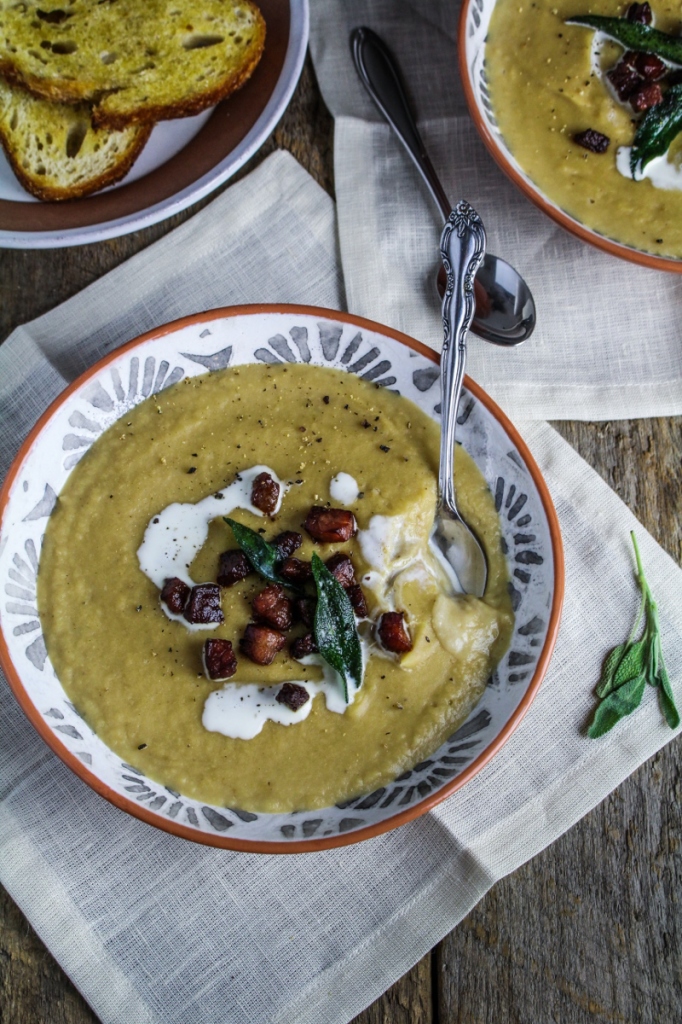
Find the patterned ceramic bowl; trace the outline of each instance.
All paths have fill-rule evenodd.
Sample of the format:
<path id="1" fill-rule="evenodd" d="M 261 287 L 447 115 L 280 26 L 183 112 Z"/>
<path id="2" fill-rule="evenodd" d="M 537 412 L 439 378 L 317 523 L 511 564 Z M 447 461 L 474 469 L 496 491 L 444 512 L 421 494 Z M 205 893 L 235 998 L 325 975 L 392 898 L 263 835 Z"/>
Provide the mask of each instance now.
<path id="1" fill-rule="evenodd" d="M 143 399 L 189 376 L 256 361 L 265 363 L 302 362 L 342 369 L 409 397 L 436 420 L 439 415 L 438 365 L 435 353 L 403 334 L 347 314 L 309 307 L 251 306 L 214 310 L 180 320 L 151 332 L 112 352 L 65 390 L 41 418 L 22 447 L 0 493 L 0 577 L 5 595 L 0 606 L 0 663 L 22 708 L 47 744 L 83 780 L 118 807 L 155 826 L 204 844 L 256 852 L 299 852 L 343 845 L 376 835 L 423 814 L 468 781 L 499 749 L 527 711 L 546 670 L 556 637 L 563 594 L 563 562 L 559 527 L 548 491 L 527 448 L 506 417 L 472 381 L 465 382 L 457 435 L 487 478 L 499 510 L 509 563 L 516 620 L 511 646 L 468 719 L 433 755 L 383 788 L 341 805 L 307 813 L 265 814 L 204 804 L 165 788 L 122 761 L 95 735 L 68 699 L 49 661 L 36 608 L 36 579 L 45 524 L 71 471 L 99 434 Z"/>
<path id="2" fill-rule="evenodd" d="M 460 15 L 458 38 L 460 76 L 470 114 L 486 146 L 500 167 L 531 201 L 556 222 L 579 238 L 606 252 L 632 262 L 656 269 L 682 273 L 682 259 L 669 258 L 648 253 L 616 241 L 588 227 L 565 211 L 543 192 L 526 173 L 509 150 L 497 124 L 489 93 L 486 68 L 486 40 L 491 16 L 497 0 L 463 0 Z"/>

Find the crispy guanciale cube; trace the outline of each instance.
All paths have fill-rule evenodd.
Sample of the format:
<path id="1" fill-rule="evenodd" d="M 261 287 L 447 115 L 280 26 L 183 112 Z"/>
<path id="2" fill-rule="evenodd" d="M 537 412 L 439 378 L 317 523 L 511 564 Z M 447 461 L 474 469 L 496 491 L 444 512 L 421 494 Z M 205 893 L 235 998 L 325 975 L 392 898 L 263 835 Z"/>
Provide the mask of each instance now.
<path id="1" fill-rule="evenodd" d="M 218 584 L 223 587 L 230 587 L 247 577 L 252 572 L 252 566 L 244 552 L 239 549 L 235 549 L 224 552 L 220 555 L 219 568 L 217 579 Z"/>
<path id="2" fill-rule="evenodd" d="M 365 618 L 368 614 L 368 608 L 366 598 L 364 592 L 359 584 L 353 584 L 347 591 L 349 599 L 356 615 L 360 618 Z"/>
<path id="3" fill-rule="evenodd" d="M 655 82 L 662 78 L 666 73 L 668 69 L 664 61 L 660 59 L 657 55 L 641 52 L 635 54 L 632 63 L 634 67 L 646 82 Z"/>
<path id="4" fill-rule="evenodd" d="M 208 678 L 213 681 L 223 681 L 234 675 L 237 669 L 237 660 L 230 641 L 220 638 L 212 638 L 205 641 L 202 654 L 205 671 Z"/>
<path id="5" fill-rule="evenodd" d="M 381 617 L 378 627 L 378 632 L 381 643 L 385 649 L 391 652 L 400 654 L 412 651 L 412 642 L 405 623 L 403 612 L 386 612 Z"/>
<path id="6" fill-rule="evenodd" d="M 251 494 L 251 503 L 262 512 L 270 516 L 276 510 L 280 492 L 280 485 L 267 473 L 263 472 L 256 477 L 253 482 Z"/>
<path id="7" fill-rule="evenodd" d="M 254 663 L 267 666 L 273 662 L 277 654 L 282 650 L 286 643 L 286 636 L 274 629 L 264 625 L 248 624 L 240 641 L 240 650 Z"/>
<path id="8" fill-rule="evenodd" d="M 293 620 L 293 602 L 286 594 L 282 586 L 276 583 L 269 585 L 254 597 L 252 604 L 253 616 L 258 622 L 262 622 L 279 630 L 289 630 Z"/>
<path id="9" fill-rule="evenodd" d="M 310 562 L 293 557 L 289 557 L 277 567 L 277 572 L 280 577 L 294 584 L 301 584 L 312 578 L 312 568 Z"/>
<path id="10" fill-rule="evenodd" d="M 294 711 L 296 711 L 308 702 L 310 698 L 307 690 L 299 684 L 287 682 L 283 684 L 275 699 L 280 703 L 284 704 Z"/>
<path id="11" fill-rule="evenodd" d="M 610 141 L 609 137 L 592 129 L 588 129 L 574 135 L 574 141 L 578 144 L 592 152 L 601 154 L 605 152 L 609 145 Z"/>
<path id="12" fill-rule="evenodd" d="M 307 531 L 313 539 L 323 543 L 342 543 L 347 541 L 357 533 L 357 525 L 353 513 L 345 509 L 331 508 L 319 506 L 312 506 L 309 512 L 304 525 Z"/>
<path id="13" fill-rule="evenodd" d="M 204 624 L 223 623 L 224 617 L 221 608 L 221 593 L 220 588 L 217 584 L 205 583 L 192 587 L 189 600 L 184 611 L 184 616 L 187 621 L 193 624 Z"/>
<path id="14" fill-rule="evenodd" d="M 606 74 L 620 100 L 625 101 L 639 88 L 642 82 L 641 76 L 634 65 L 635 53 L 628 53 L 620 62 Z M 633 63 L 629 63 L 632 58 Z"/>
<path id="15" fill-rule="evenodd" d="M 630 102 L 633 108 L 636 112 L 640 113 L 662 102 L 663 98 L 663 94 L 660 85 L 653 83 L 646 85 L 630 97 Z"/>
<path id="16" fill-rule="evenodd" d="M 357 582 L 356 581 L 353 564 L 349 556 L 346 554 L 339 552 L 329 558 L 325 564 L 327 568 L 346 591 Z"/>
<path id="17" fill-rule="evenodd" d="M 316 599 L 309 597 L 299 597 L 294 600 L 294 611 L 295 619 L 300 621 L 310 628 L 312 628 L 314 620 L 316 605 Z"/>
<path id="18" fill-rule="evenodd" d="M 313 633 L 306 633 L 306 634 L 294 640 L 290 646 L 290 652 L 292 657 L 299 660 L 311 654 L 319 652 Z"/>
<path id="19" fill-rule="evenodd" d="M 627 20 L 636 23 L 651 25 L 653 17 L 651 8 L 649 2 L 639 3 L 636 2 L 631 4 L 626 13 Z"/>
<path id="20" fill-rule="evenodd" d="M 190 587 L 183 581 L 176 577 L 165 579 L 160 598 L 166 604 L 170 611 L 176 614 L 182 614 L 190 594 Z"/>
<path id="21" fill-rule="evenodd" d="M 292 556 L 295 551 L 301 546 L 303 539 L 302 534 L 292 531 L 286 531 L 277 535 L 271 542 L 273 546 L 277 549 L 279 561 L 283 561 Z"/>

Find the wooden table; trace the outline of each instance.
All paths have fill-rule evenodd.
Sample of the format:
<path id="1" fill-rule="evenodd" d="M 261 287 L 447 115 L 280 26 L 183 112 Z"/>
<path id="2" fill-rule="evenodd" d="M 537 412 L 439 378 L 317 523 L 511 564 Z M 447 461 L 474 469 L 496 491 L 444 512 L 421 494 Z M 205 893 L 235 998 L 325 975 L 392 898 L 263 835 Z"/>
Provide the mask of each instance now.
<path id="1" fill-rule="evenodd" d="M 356 1024 L 590 1024 L 609 1021 L 630 1024 L 675 1024 L 682 1019 L 682 776 L 679 738 L 647 763 L 561 839 L 515 873 L 497 883 L 470 915 L 442 942 L 356 1020 Z M 682 418 L 597 423 L 559 423 L 555 426 L 623 499 L 664 548 L 682 563 L 682 535 L 678 507 L 682 453 Z M 45 312 L 191 216 L 195 208 L 145 231 L 96 245 L 52 251 L 0 251 L 0 337 L 4 339 L 15 326 Z M 0 893 L 0 1020 L 6 1024 L 97 1024 L 94 1015 L 7 895 Z M 329 192 L 333 193 L 332 124 L 308 61 L 292 103 L 276 131 L 244 174 L 275 148 L 287 148 Z"/>

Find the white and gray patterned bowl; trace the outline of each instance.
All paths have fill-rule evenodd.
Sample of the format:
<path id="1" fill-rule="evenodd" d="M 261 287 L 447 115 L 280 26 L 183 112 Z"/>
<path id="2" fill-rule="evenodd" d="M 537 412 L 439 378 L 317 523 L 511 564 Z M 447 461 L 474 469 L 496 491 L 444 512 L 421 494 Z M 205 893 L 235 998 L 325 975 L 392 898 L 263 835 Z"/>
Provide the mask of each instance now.
<path id="1" fill-rule="evenodd" d="M 509 148 L 498 126 L 488 87 L 486 60 L 486 41 L 491 17 L 497 0 L 463 0 L 460 15 L 458 41 L 460 75 L 470 115 L 483 141 L 500 167 L 531 201 L 556 222 L 583 241 L 620 258 L 655 269 L 682 274 L 682 259 L 660 256 L 632 247 L 607 236 L 579 221 L 550 198 L 533 180 L 518 162 Z"/>
<path id="2" fill-rule="evenodd" d="M 252 362 L 303 362 L 345 370 L 409 397 L 436 420 L 439 415 L 438 366 L 433 352 L 401 333 L 346 314 L 309 307 L 251 306 L 209 311 L 157 329 L 112 352 L 63 392 L 37 424 L 19 452 L 0 493 L 0 663 L 19 702 L 38 732 L 58 756 L 95 790 L 122 809 L 159 828 L 202 843 L 255 852 L 298 852 L 343 845 L 379 834 L 421 814 L 460 787 L 494 755 L 522 718 L 542 681 L 556 638 L 563 594 L 563 560 L 558 521 L 543 480 L 524 443 L 503 414 L 473 382 L 466 380 L 457 435 L 487 478 L 500 513 L 509 566 L 516 622 L 511 646 L 469 718 L 433 755 L 379 790 L 339 805 L 312 812 L 265 814 L 207 805 L 161 786 L 118 758 L 78 715 L 58 680 L 47 655 L 36 605 L 36 583 L 43 533 L 58 494 L 81 456 L 105 429 L 143 399 L 186 377 Z"/>

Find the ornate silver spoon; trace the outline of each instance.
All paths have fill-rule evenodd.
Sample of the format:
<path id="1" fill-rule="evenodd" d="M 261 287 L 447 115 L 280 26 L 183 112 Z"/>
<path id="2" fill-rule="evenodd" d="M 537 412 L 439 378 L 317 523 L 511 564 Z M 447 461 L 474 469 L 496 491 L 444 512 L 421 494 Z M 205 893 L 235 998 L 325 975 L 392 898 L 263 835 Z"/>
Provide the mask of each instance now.
<path id="1" fill-rule="evenodd" d="M 356 69 L 369 95 L 396 133 L 414 162 L 446 221 L 452 208 L 429 158 L 409 108 L 397 64 L 382 39 L 368 27 L 356 27 L 350 34 L 351 50 Z M 505 346 L 519 345 L 531 335 L 536 321 L 535 305 L 530 289 L 515 269 L 501 258 L 487 253 L 482 262 L 475 279 L 476 304 L 471 330 L 486 341 Z M 444 284 L 441 273 L 439 277 L 439 292 Z"/>
<path id="2" fill-rule="evenodd" d="M 442 309 L 444 337 L 441 359 L 441 438 L 437 513 L 431 541 L 439 558 L 454 572 L 464 593 L 481 597 L 485 590 L 487 575 L 487 561 L 479 542 L 457 510 L 454 477 L 454 462 L 457 413 L 465 368 L 467 335 L 474 312 L 474 278 L 484 258 L 486 239 L 485 231 L 480 217 L 468 203 L 462 199 L 450 213 L 441 236 L 440 247 L 447 280 Z"/>

